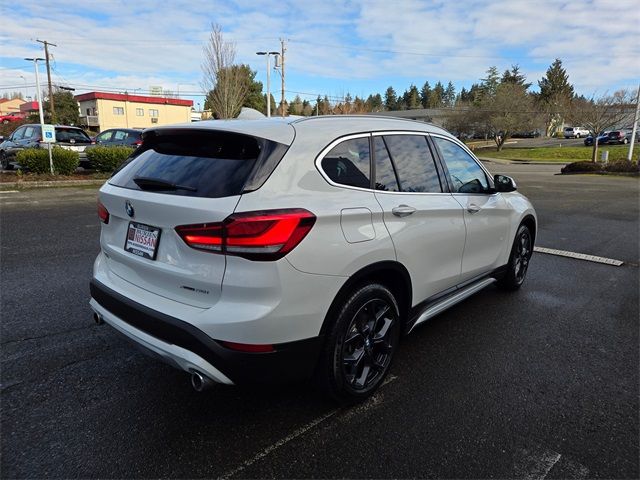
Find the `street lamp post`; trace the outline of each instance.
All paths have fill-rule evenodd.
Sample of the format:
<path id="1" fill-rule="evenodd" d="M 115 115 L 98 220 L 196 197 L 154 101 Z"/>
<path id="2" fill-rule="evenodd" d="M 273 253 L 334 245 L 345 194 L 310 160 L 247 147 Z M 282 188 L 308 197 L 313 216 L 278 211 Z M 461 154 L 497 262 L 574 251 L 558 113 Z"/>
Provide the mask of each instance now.
<path id="1" fill-rule="evenodd" d="M 279 52 L 269 51 L 270 52 L 261 51 L 255 53 L 258 55 L 262 55 L 266 56 L 267 62 L 267 117 L 270 117 L 271 115 L 270 96 L 271 98 L 270 89 L 270 56 L 272 55 L 276 56 L 280 54 Z"/>
<path id="2" fill-rule="evenodd" d="M 40 85 L 38 67 L 38 61 L 44 61 L 44 58 L 25 58 L 26 61 L 30 61 L 34 62 L 35 75 L 36 83 L 36 96 L 38 104 L 42 139 L 44 140 L 44 120 L 41 90 Z M 53 162 L 52 160 L 51 143 L 47 143 L 49 153 L 50 169 L 52 176 L 54 173 Z"/>

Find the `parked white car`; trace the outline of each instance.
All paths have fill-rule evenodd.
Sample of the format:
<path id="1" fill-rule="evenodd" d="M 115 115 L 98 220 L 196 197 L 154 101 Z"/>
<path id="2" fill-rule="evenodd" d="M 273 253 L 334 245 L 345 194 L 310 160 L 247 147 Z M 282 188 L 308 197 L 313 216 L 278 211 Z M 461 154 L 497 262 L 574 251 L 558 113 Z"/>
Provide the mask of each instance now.
<path id="1" fill-rule="evenodd" d="M 100 252 L 94 264 L 90 303 L 98 323 L 105 322 L 172 365 L 190 373 L 194 388 L 201 390 L 216 382 L 231 384 L 290 381 L 314 376 L 327 392 L 346 403 L 366 398 L 384 381 L 398 347 L 400 336 L 468 296 L 492 284 L 511 290 L 522 286 L 533 249 L 537 225 L 535 210 L 508 176 L 492 176 L 464 145 L 443 129 L 419 122 L 370 116 L 334 116 L 300 119 L 205 122 L 145 130 L 143 143 L 128 162 L 100 189 L 98 211 L 102 224 Z"/>
<path id="2" fill-rule="evenodd" d="M 565 139 L 586 137 L 586 136 L 590 135 L 590 131 L 583 127 L 565 127 L 563 132 Z"/>

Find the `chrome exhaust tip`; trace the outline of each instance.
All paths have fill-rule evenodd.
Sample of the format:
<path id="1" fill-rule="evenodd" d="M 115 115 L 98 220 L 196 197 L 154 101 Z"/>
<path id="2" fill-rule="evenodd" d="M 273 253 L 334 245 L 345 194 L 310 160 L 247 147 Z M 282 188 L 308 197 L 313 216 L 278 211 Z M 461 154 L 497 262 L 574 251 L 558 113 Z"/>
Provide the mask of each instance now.
<path id="1" fill-rule="evenodd" d="M 100 314 L 94 313 L 93 316 L 96 325 L 102 325 L 105 323 L 104 320 Z"/>
<path id="2" fill-rule="evenodd" d="M 194 390 L 198 392 L 202 392 L 212 387 L 214 383 L 212 380 L 203 374 L 197 371 L 193 371 L 191 375 L 191 383 Z"/>

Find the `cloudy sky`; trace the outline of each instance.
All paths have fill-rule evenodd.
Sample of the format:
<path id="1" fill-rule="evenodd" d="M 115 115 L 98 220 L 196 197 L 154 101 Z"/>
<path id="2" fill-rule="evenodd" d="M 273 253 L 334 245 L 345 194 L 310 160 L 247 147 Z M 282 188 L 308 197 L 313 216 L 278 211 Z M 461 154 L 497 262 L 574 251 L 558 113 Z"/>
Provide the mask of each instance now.
<path id="1" fill-rule="evenodd" d="M 36 38 L 58 44 L 51 48 L 53 83 L 75 88 L 77 93 L 96 90 L 146 93 L 153 84 L 203 103 L 201 84 L 202 46 L 207 40 L 212 22 L 221 25 L 226 39 L 236 43 L 237 61 L 249 64 L 266 87 L 266 61 L 254 52 L 280 49 L 280 38 L 287 39 L 286 66 L 286 95 L 290 100 L 297 94 L 312 101 L 318 94 L 341 97 L 347 94 L 365 96 L 383 92 L 391 84 L 400 94 L 412 83 L 420 88 L 426 79 L 431 83 L 452 81 L 458 90 L 480 80 L 489 66 L 495 65 L 501 71 L 517 63 L 536 88 L 536 83 L 556 57 L 561 58 L 578 93 L 588 96 L 603 94 L 621 88 L 635 88 L 640 80 L 640 5 L 637 0 L 496 0 L 393 0 L 316 1 L 306 0 L 176 0 L 163 2 L 151 0 L 70 1 L 22 0 L 18 2 L 2 2 L 0 13 L 3 25 L 0 34 L 0 92 L 21 91 L 31 97 L 35 94 L 33 65 L 22 58 L 44 55 Z M 280 75 L 272 73 L 272 93 L 279 92 Z M 43 67 L 41 81 L 47 80 Z"/>

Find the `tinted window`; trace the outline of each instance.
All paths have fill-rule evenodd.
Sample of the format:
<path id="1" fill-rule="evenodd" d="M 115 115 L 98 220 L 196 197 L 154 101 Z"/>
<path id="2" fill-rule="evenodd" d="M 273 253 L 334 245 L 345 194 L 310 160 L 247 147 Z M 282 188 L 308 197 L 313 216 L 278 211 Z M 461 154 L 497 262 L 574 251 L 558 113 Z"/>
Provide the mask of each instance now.
<path id="1" fill-rule="evenodd" d="M 335 146 L 322 160 L 322 168 L 332 181 L 339 184 L 363 188 L 370 188 L 370 162 L 369 141 L 368 137 L 347 140 Z"/>
<path id="2" fill-rule="evenodd" d="M 489 185 L 484 171 L 470 155 L 462 148 L 458 145 L 450 141 L 437 137 L 432 138 L 440 150 L 443 160 L 447 167 L 452 184 L 452 191 L 455 193 L 483 193 L 487 191 Z"/>
<path id="3" fill-rule="evenodd" d="M 417 135 L 392 135 L 383 137 L 396 170 L 402 192 L 418 192 L 441 193 L 442 191 L 434 160 L 425 137 Z"/>
<path id="4" fill-rule="evenodd" d="M 113 131 L 107 131 L 102 133 L 96 137 L 96 141 L 100 143 L 105 143 L 110 141 L 113 134 Z"/>
<path id="5" fill-rule="evenodd" d="M 26 127 L 22 127 L 17 130 L 12 134 L 11 139 L 13 141 L 19 140 L 23 138 L 25 130 Z"/>
<path id="6" fill-rule="evenodd" d="M 386 146 L 382 137 L 378 136 L 374 138 L 374 147 L 376 167 L 375 175 L 376 174 L 375 186 L 376 190 L 389 191 L 398 192 L 399 188 L 395 172 L 389 155 Z"/>
<path id="7" fill-rule="evenodd" d="M 23 136 L 24 139 L 29 139 L 35 136 L 39 136 L 40 128 L 32 127 L 30 126 L 25 128 Z"/>
<path id="8" fill-rule="evenodd" d="M 85 132 L 77 128 L 73 128 L 55 127 L 56 141 L 59 142 L 82 143 L 91 143 L 91 139 Z"/>
<path id="9" fill-rule="evenodd" d="M 261 175 L 262 183 L 266 179 L 261 169 L 259 173 L 255 166 L 267 165 L 271 172 L 278 162 L 270 162 L 270 157 L 277 156 L 279 161 L 287 148 L 273 142 L 235 133 L 202 131 L 170 131 L 166 132 L 152 132 L 144 138 L 144 143 L 120 170 L 116 172 L 108 183 L 125 188 L 160 191 L 167 194 L 215 198 L 237 195 L 243 192 L 246 183 L 255 183 L 254 179 Z M 140 179 L 154 180 L 155 184 L 139 186 L 136 182 L 143 183 Z M 172 188 L 167 185 L 172 185 L 186 188 Z M 161 183 L 168 187 L 160 187 Z M 254 187 L 259 188 L 261 183 Z"/>

